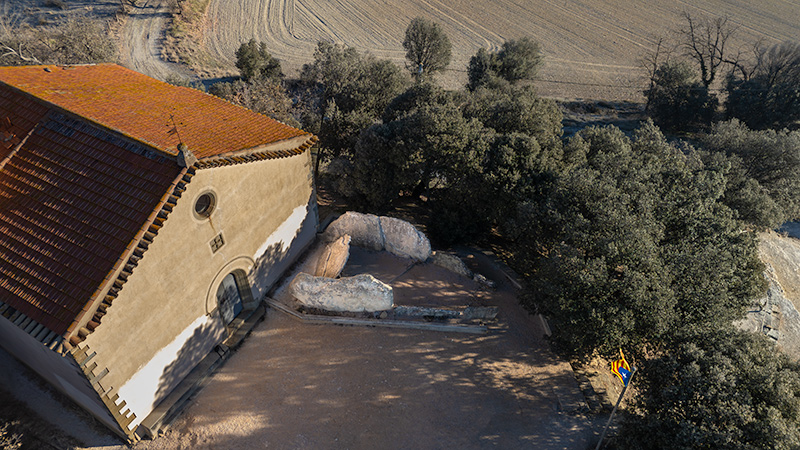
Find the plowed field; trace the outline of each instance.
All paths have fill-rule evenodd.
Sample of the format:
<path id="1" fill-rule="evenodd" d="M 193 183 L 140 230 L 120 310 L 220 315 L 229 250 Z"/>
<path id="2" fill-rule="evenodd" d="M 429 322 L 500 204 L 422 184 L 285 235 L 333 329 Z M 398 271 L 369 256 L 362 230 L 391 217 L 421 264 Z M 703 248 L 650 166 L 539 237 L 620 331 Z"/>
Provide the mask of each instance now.
<path id="1" fill-rule="evenodd" d="M 271 53 L 282 61 L 286 72 L 291 75 L 312 58 L 316 42 L 320 40 L 342 43 L 403 64 L 404 53 L 401 45 L 405 29 L 412 18 L 420 16 L 434 20 L 443 26 L 453 45 L 453 58 L 449 70 L 440 78 L 450 89 L 465 84 L 468 59 L 481 47 L 495 49 L 506 40 L 530 35 L 541 43 L 547 61 L 539 84 L 541 93 L 548 96 L 570 98 L 639 99 L 643 83 L 637 63 L 646 49 L 652 48 L 658 37 L 681 25 L 683 10 L 693 15 L 728 16 L 739 28 L 736 46 L 762 39 L 768 44 L 788 40 L 800 40 L 800 0 L 699 0 L 695 1 L 611 0 L 504 0 L 482 1 L 452 0 L 212 0 L 209 10 L 205 41 L 206 49 L 227 66 L 233 68 L 234 52 L 239 44 L 253 38 L 266 42 Z"/>

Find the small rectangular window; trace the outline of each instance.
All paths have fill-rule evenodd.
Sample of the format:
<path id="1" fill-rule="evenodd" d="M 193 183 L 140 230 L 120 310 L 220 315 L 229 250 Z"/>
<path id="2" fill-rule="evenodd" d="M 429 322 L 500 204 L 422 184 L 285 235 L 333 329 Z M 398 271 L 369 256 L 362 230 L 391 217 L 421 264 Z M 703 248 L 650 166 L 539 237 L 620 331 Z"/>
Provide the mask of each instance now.
<path id="1" fill-rule="evenodd" d="M 223 238 L 222 233 L 220 233 L 210 242 L 210 246 L 212 251 L 212 253 L 216 253 L 225 243 Z"/>

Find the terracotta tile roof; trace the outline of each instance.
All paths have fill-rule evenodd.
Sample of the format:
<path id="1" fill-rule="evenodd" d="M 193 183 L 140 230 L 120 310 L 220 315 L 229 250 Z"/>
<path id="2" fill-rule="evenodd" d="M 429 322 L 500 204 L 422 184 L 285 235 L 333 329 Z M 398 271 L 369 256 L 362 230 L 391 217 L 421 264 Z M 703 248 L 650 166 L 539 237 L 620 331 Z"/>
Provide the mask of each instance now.
<path id="1" fill-rule="evenodd" d="M 0 67 L 0 81 L 16 87 L 39 98 L 145 143 L 174 154 L 180 138 L 199 159 L 247 149 L 254 149 L 265 144 L 282 141 L 310 134 L 194 89 L 169 85 L 115 64 L 101 64 L 74 67 L 42 66 Z M 171 132 L 173 126 L 170 116 L 174 117 L 178 133 Z"/>
<path id="2" fill-rule="evenodd" d="M 305 151 L 317 140 L 314 136 L 192 89 L 171 86 L 113 64 L 67 68 L 52 66 L 0 67 L 0 314 L 45 342 L 58 343 L 53 334 L 67 338 L 73 345 L 84 339 L 99 323 L 187 187 L 196 169 L 285 157 Z M 181 138 L 199 159 L 192 167 L 181 167 L 176 156 L 177 135 L 171 132 L 170 115 L 174 115 Z"/>
<path id="3" fill-rule="evenodd" d="M 181 170 L 173 158 L 134 142 L 117 137 L 97 127 L 53 111 L 43 115 L 41 108 L 31 105 L 24 96 L 0 88 L 0 100 L 32 107 L 25 109 L 10 109 L 0 102 L 0 120 L 10 117 L 15 131 L 28 138 L 5 155 L 0 168 L 0 300 L 58 334 L 63 334 L 78 317 L 133 241 L 135 236 Z"/>
<path id="4" fill-rule="evenodd" d="M 33 128 L 48 112 L 48 108 L 32 99 L 26 97 L 14 92 L 6 90 L 0 90 L 0 161 L 6 158 L 16 145 L 20 143 L 21 139 L 30 132 Z"/>

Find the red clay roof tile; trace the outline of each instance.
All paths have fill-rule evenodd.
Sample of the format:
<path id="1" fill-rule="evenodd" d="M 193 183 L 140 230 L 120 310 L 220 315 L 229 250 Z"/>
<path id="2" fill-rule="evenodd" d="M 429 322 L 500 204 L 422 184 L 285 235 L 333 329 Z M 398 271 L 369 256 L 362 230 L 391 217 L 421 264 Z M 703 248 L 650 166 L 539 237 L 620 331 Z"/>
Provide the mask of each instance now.
<path id="1" fill-rule="evenodd" d="M 20 149 L 7 160 L 0 171 L 0 299 L 58 334 L 64 334 L 122 255 L 181 169 L 174 160 L 143 146 L 123 142 L 102 130 L 56 112 L 50 112 Z M 105 145 L 116 140 L 118 145 Z"/>
<path id="2" fill-rule="evenodd" d="M 251 158 L 236 158 L 237 162 L 285 156 L 305 149 L 315 141 L 314 136 L 192 89 L 174 87 L 113 64 L 67 68 L 53 66 L 0 67 L 0 300 L 61 336 L 67 336 L 106 283 L 114 283 L 114 292 L 125 282 L 126 274 L 113 279 L 114 269 L 138 260 L 142 255 L 127 257 L 134 248 L 146 249 L 148 240 L 140 237 L 152 219 L 157 230 L 163 220 L 162 202 L 170 196 L 179 197 L 195 170 L 179 167 L 175 157 L 178 137 L 170 132 L 173 114 L 182 139 L 200 160 L 197 167 L 212 167 L 228 163 L 227 153 L 251 150 Z M 309 137 L 295 151 L 264 152 L 264 145 L 305 135 Z"/>
<path id="3" fill-rule="evenodd" d="M 310 134 L 233 104 L 191 88 L 172 86 L 112 63 L 71 67 L 43 66 L 0 67 L 0 81 L 25 91 L 39 98 L 145 143 L 174 154 L 180 138 L 199 159 L 220 155 L 230 152 L 255 148 L 268 144 Z M 23 106 L 35 108 L 35 104 L 27 100 Z M 172 116 L 177 126 L 177 133 L 173 132 Z M 0 95 L 0 111 L 3 99 Z"/>

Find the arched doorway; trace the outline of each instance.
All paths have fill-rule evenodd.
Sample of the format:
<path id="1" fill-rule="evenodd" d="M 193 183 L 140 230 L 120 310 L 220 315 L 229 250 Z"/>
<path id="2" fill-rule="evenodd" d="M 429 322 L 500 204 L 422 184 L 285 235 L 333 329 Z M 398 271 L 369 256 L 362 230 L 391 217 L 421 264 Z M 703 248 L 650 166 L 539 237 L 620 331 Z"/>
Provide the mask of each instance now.
<path id="1" fill-rule="evenodd" d="M 217 300 L 221 317 L 226 325 L 230 324 L 243 309 L 243 297 L 236 274 L 232 272 L 225 277 L 220 284 L 217 291 Z"/>

